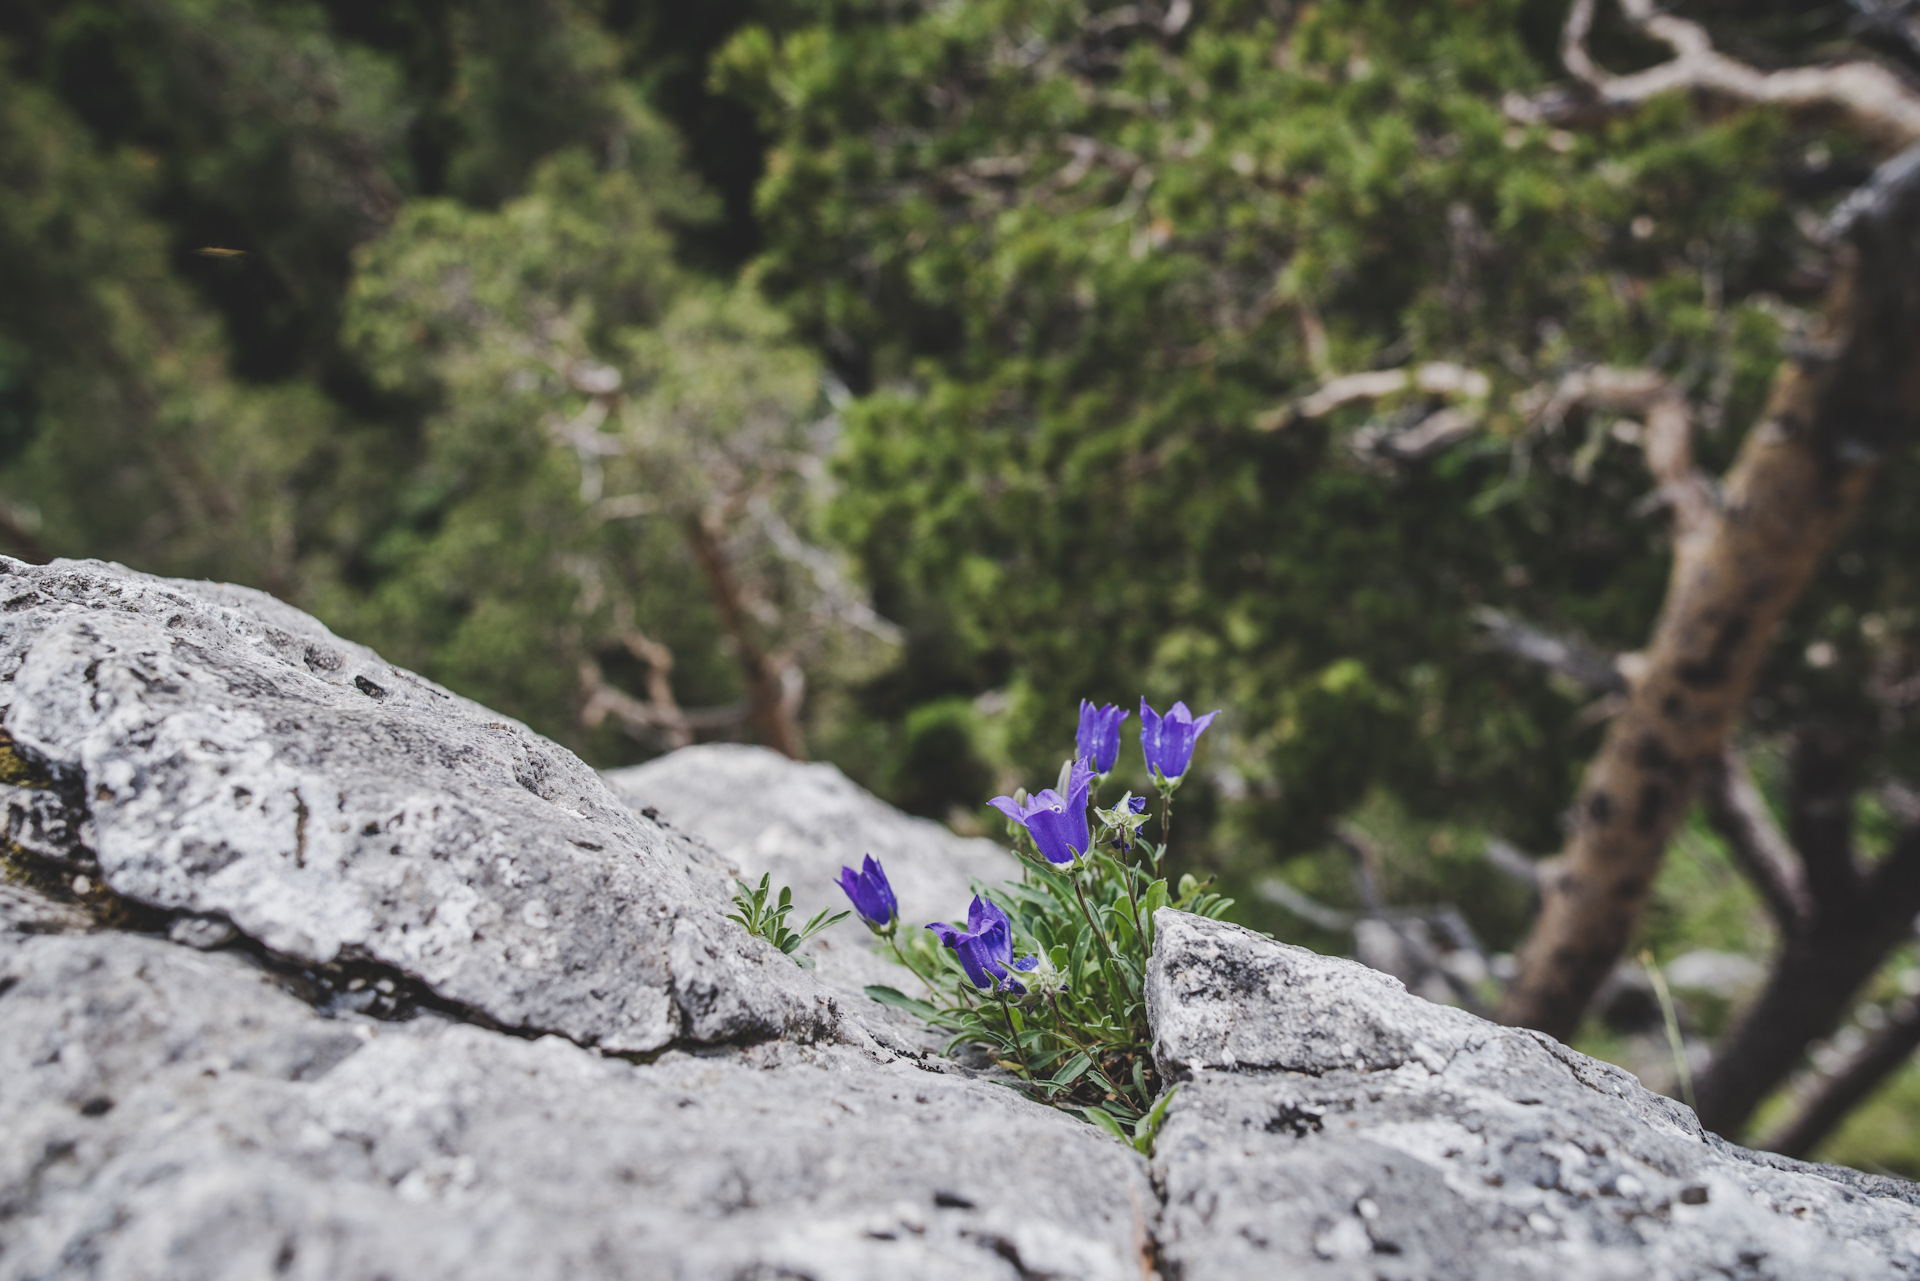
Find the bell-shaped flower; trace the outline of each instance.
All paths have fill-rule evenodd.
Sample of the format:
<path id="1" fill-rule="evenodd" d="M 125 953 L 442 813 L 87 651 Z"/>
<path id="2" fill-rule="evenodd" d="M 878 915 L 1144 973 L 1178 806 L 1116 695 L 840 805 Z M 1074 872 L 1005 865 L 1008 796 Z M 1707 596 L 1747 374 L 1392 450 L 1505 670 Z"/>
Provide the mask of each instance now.
<path id="1" fill-rule="evenodd" d="M 943 944 L 954 951 L 964 971 L 977 988 L 1024 996 L 1026 989 L 1010 971 L 1032 972 L 1038 963 L 1035 957 L 1012 958 L 1012 925 L 1003 910 L 983 896 L 976 895 L 971 902 L 966 931 L 942 922 L 931 923 L 926 928 L 933 931 Z"/>
<path id="2" fill-rule="evenodd" d="M 1025 827 L 1042 855 L 1049 863 L 1065 866 L 1086 854 L 1092 845 L 1087 812 L 1093 771 L 1085 760 L 1076 760 L 1069 771 L 1065 797 L 1052 788 L 1042 790 L 1023 805 L 1011 797 L 996 797 L 989 803 L 1011 819 Z"/>
<path id="3" fill-rule="evenodd" d="M 1196 719 L 1183 701 L 1175 703 L 1164 718 L 1155 712 L 1142 697 L 1140 710 L 1142 716 L 1141 741 L 1147 765 L 1158 783 L 1169 786 L 1177 784 L 1189 767 L 1197 739 L 1219 713 L 1216 709 Z"/>
<path id="4" fill-rule="evenodd" d="M 1096 774 L 1104 775 L 1112 771 L 1119 752 L 1121 725 L 1129 713 L 1112 704 L 1097 707 L 1083 698 L 1080 707 L 1080 715 L 1076 741 L 1078 758 L 1088 761 Z"/>
<path id="5" fill-rule="evenodd" d="M 861 872 L 844 866 L 838 880 L 861 920 L 875 933 L 890 936 L 897 926 L 898 910 L 896 899 L 881 864 L 871 855 L 867 854 Z"/>

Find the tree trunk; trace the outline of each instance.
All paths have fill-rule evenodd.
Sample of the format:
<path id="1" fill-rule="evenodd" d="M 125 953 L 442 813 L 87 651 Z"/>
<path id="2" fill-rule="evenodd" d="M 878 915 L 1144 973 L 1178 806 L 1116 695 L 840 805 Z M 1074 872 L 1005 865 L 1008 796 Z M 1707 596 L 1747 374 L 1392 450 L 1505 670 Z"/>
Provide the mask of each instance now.
<path id="1" fill-rule="evenodd" d="M 1911 152 L 1888 164 L 1841 216 L 1836 276 L 1823 308 L 1818 330 L 1779 371 L 1766 412 L 1747 437 L 1719 499 L 1677 530 L 1667 598 L 1622 712 L 1613 722 L 1579 792 L 1567 848 L 1542 877 L 1542 906 L 1502 1009 L 1503 1018 L 1566 1039 L 1572 1035 L 1594 991 L 1622 954 L 1644 907 L 1668 840 L 1687 812 L 1705 770 L 1722 755 L 1781 621 L 1859 508 L 1881 450 L 1910 432 L 1917 412 L 1916 371 L 1920 371 L 1920 279 L 1911 227 L 1920 163 Z"/>

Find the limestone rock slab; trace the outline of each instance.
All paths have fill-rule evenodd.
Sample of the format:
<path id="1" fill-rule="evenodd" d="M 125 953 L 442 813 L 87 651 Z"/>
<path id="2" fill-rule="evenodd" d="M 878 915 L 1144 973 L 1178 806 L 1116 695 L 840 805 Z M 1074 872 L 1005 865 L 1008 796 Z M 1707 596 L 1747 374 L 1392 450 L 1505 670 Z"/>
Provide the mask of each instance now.
<path id="1" fill-rule="evenodd" d="M 129 901 L 220 919 L 279 955 L 314 964 L 365 958 L 414 976 L 435 994 L 507 1027 L 559 1033 L 585 1044 L 645 1053 L 682 1038 L 703 1041 L 829 1035 L 835 1020 L 831 994 L 772 949 L 724 920 L 730 886 L 721 867 L 702 848 L 632 812 L 579 759 L 520 725 L 384 661 L 271 598 L 240 588 L 157 579 L 94 561 L 32 566 L 0 558 L 0 700 L 12 739 L 53 771 L 55 788 L 9 790 L 10 834 L 23 843 L 85 842 L 105 884 Z M 44 815 L 48 794 L 66 805 L 64 825 Z"/>
<path id="2" fill-rule="evenodd" d="M 836 880 L 843 866 L 859 867 L 869 853 L 882 862 L 900 905 L 903 930 L 917 930 L 932 921 L 964 918 L 974 879 L 994 884 L 1020 875 L 1012 853 L 988 840 L 960 837 L 938 823 L 904 814 L 859 787 L 829 763 L 798 763 L 767 749 L 750 745 L 714 744 L 685 748 L 642 765 L 606 772 L 607 785 L 629 804 L 701 839 L 750 882 L 765 874 L 794 891 L 796 925 L 823 908 L 839 911 L 849 905 Z M 823 979 L 833 985 L 862 1024 L 884 1038 L 936 1048 L 941 1038 L 917 1035 L 915 1023 L 865 999 L 861 990 L 869 983 L 918 991 L 911 974 L 873 949 L 869 933 L 856 919 L 848 919 L 807 945 Z"/>
<path id="3" fill-rule="evenodd" d="M 1158 1063 L 1181 1083 L 1152 1162 L 1166 1201 L 1158 1235 L 1164 1271 L 1173 1278 L 1452 1279 L 1553 1278 L 1560 1281 L 1720 1278 L 1850 1279 L 1920 1276 L 1920 1210 L 1911 1184 L 1746 1152 L 1702 1132 L 1690 1109 L 1644 1090 L 1632 1076 L 1534 1033 L 1501 1027 L 1425 1002 L 1377 971 L 1275 942 L 1241 928 L 1162 909 L 1148 983 Z"/>
<path id="4" fill-rule="evenodd" d="M 1156 1204 L 1140 1160 L 1093 1129 L 989 1083 L 872 1061 L 847 1048 L 768 1043 L 744 1050 L 674 1051 L 649 1066 L 608 1058 L 556 1037 L 524 1039 L 427 1015 L 405 1023 L 322 1017 L 235 951 L 209 953 L 124 933 L 14 937 L 0 956 L 0 1279 L 60 1276 L 115 1281 L 273 1276 L 328 1281 L 616 1277 L 726 1281 L 741 1278 L 1135 1279 Z"/>
<path id="5" fill-rule="evenodd" d="M 860 867 L 863 856 L 871 853 L 885 865 L 906 922 L 916 926 L 966 912 L 971 878 L 991 883 L 1019 876 L 1018 860 L 994 841 L 958 836 L 940 824 L 905 814 L 860 788 L 829 763 L 798 763 L 762 747 L 737 744 L 712 744 L 686 748 L 641 765 L 606 772 L 608 787 L 636 809 L 652 808 L 671 824 L 697 834 L 751 879 L 770 872 L 776 884 L 791 885 L 802 911 L 848 906 L 836 880 L 842 866 Z"/>

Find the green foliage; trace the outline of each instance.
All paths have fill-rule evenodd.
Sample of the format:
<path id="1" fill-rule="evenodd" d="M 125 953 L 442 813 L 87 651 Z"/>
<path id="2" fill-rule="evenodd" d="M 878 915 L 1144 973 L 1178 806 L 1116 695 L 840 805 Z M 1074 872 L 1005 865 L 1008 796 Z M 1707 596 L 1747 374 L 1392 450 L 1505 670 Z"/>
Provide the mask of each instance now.
<path id="1" fill-rule="evenodd" d="M 1493 607 L 1619 650 L 1640 645 L 1663 592 L 1669 546 L 1662 520 L 1632 514 L 1648 482 L 1606 415 L 1544 416 L 1524 394 L 1590 363 L 1650 365 L 1676 376 L 1703 404 L 1702 460 L 1722 464 L 1763 398 L 1790 305 L 1816 296 L 1805 214 L 1840 188 L 1807 181 L 1809 146 L 1833 169 L 1860 147 L 1759 110 L 1706 116 L 1678 97 L 1580 134 L 1510 122 L 1500 98 L 1559 77 L 1528 6 L 1324 3 L 1279 16 L 1263 5 L 1205 5 L 1173 40 L 1126 9 L 1053 0 L 931 6 L 818 5 L 800 30 L 744 30 L 723 53 L 716 75 L 759 108 L 776 141 L 759 197 L 767 246 L 760 278 L 865 394 L 850 410 L 835 520 L 891 616 L 914 621 L 907 662 L 947 696 L 1005 687 L 1014 759 L 1031 766 L 1044 754 L 1043 708 L 1117 688 L 1202 690 L 1234 711 L 1231 793 L 1205 857 L 1246 872 L 1317 847 L 1328 821 L 1383 786 L 1420 816 L 1493 829 L 1536 849 L 1557 840 L 1559 814 L 1597 737 L 1588 696 L 1485 648 L 1474 611 Z M 1458 361 L 1490 377 L 1479 430 L 1433 457 L 1400 462 L 1368 451 L 1366 435 L 1409 428 L 1445 402 L 1416 393 L 1306 421 L 1290 408 L 1328 375 L 1429 360 Z"/>
<path id="2" fill-rule="evenodd" d="M 442 199 L 412 203 L 389 233 L 362 253 L 344 334 L 382 389 L 428 406 L 406 523 L 392 526 L 367 553 L 378 580 L 370 590 L 334 589 L 322 597 L 326 613 L 392 655 L 564 738 L 581 739 L 565 716 L 580 697 L 583 665 L 638 689 L 632 638 L 638 632 L 673 654 L 672 689 L 684 705 L 725 706 L 743 698 L 742 676 L 725 653 L 742 625 L 765 633 L 761 643 L 802 660 L 820 688 L 885 656 L 884 626 L 858 612 L 829 555 L 808 543 L 819 476 L 811 464 L 831 434 L 816 359 L 789 339 L 784 321 L 743 287 L 723 287 L 677 267 L 665 219 L 688 198 L 678 170 L 601 169 L 573 151 L 546 163 L 527 195 L 487 212 Z M 711 598 L 714 588 L 687 545 L 689 522 L 713 529 L 739 589 L 770 621 L 729 625 Z M 608 721 L 590 743 L 603 758 L 627 756 Z"/>
<path id="3" fill-rule="evenodd" d="M 805 969 L 815 968 L 813 958 L 796 953 L 801 945 L 825 929 L 847 918 L 852 913 L 845 910 L 830 914 L 830 909 L 822 909 L 796 932 L 787 926 L 786 919 L 793 908 L 791 887 L 781 886 L 775 903 L 770 906 L 767 901 L 770 893 L 770 874 L 763 874 L 757 886 L 749 886 L 744 882 L 737 882 L 739 888 L 732 900 L 738 912 L 727 916 L 755 936 L 765 939 L 783 953 L 793 957 L 797 965 Z"/>
<path id="4" fill-rule="evenodd" d="M 866 989 L 876 999 L 908 1010 L 951 1033 L 948 1047 L 981 1045 L 1036 1098 L 1074 1111 L 1148 1152 L 1168 1101 L 1152 1061 L 1144 991 L 1145 971 L 1153 945 L 1153 912 L 1164 906 L 1217 918 L 1232 904 L 1189 873 L 1173 887 L 1162 873 L 1166 845 L 1121 839 L 1120 829 L 1102 821 L 1092 850 L 1066 868 L 1042 859 L 1022 827 L 1008 825 L 1022 864 L 1022 879 L 991 888 L 976 882 L 973 889 L 1007 914 L 1014 958 L 1033 957 L 1030 970 L 1015 965 L 987 991 L 975 985 L 954 950 L 941 946 L 925 931 L 909 931 L 903 940 L 886 934 L 886 947 L 925 984 L 932 1001 L 920 1001 L 883 986 Z"/>

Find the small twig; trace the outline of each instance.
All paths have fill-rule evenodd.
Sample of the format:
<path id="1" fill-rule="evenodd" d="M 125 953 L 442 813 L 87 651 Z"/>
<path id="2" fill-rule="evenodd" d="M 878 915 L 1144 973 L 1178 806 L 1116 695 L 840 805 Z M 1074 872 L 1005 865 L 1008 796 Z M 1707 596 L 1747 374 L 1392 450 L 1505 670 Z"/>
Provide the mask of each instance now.
<path id="1" fill-rule="evenodd" d="M 1588 690 L 1600 693 L 1625 694 L 1629 685 L 1614 658 L 1576 638 L 1556 635 L 1523 622 L 1497 609 L 1482 606 L 1474 611 L 1474 621 L 1486 629 L 1486 640 L 1494 648 L 1568 677 Z"/>

